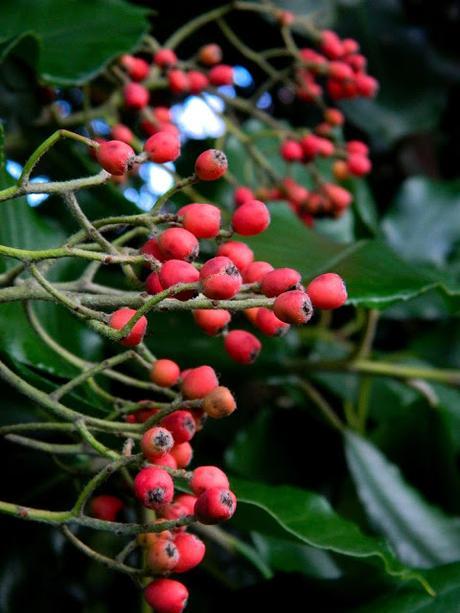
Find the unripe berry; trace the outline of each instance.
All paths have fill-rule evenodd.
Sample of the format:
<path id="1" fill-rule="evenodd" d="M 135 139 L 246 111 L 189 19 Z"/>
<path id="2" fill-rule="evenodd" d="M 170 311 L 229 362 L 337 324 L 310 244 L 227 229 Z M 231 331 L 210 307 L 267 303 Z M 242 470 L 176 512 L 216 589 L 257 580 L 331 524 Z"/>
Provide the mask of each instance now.
<path id="1" fill-rule="evenodd" d="M 162 419 L 161 426 L 169 430 L 173 438 L 176 443 L 182 443 L 190 441 L 195 434 L 196 430 L 195 422 L 190 412 L 185 410 L 177 410 Z"/>
<path id="2" fill-rule="evenodd" d="M 206 549 L 204 543 L 195 535 L 185 532 L 180 532 L 175 535 L 174 539 L 174 543 L 179 553 L 179 559 L 174 569 L 174 573 L 182 573 L 190 570 L 200 564 L 204 557 Z"/>
<path id="3" fill-rule="evenodd" d="M 211 68 L 208 75 L 210 83 L 215 86 L 232 85 L 233 83 L 233 69 L 230 65 L 220 64 Z"/>
<path id="4" fill-rule="evenodd" d="M 182 260 L 171 259 L 163 264 L 159 274 L 159 280 L 161 285 L 165 290 L 179 283 L 196 283 L 199 279 L 199 271 L 191 264 Z M 180 300 L 186 300 L 192 297 L 196 293 L 192 290 L 186 290 L 175 294 L 174 297 Z"/>
<path id="5" fill-rule="evenodd" d="M 251 307 L 253 308 L 245 309 L 244 312 L 245 316 L 252 325 L 256 326 L 257 316 L 260 307 Z"/>
<path id="6" fill-rule="evenodd" d="M 372 167 L 370 160 L 364 155 L 352 153 L 347 159 L 347 167 L 350 173 L 356 176 L 363 176 L 369 173 Z"/>
<path id="7" fill-rule="evenodd" d="M 176 566 L 179 560 L 179 552 L 177 547 L 173 540 L 164 538 L 160 539 L 156 539 L 148 548 L 146 558 L 147 565 L 153 573 L 157 573 L 161 574 L 173 570 Z"/>
<path id="8" fill-rule="evenodd" d="M 140 445 L 143 453 L 145 457 L 154 463 L 156 458 L 169 452 L 172 448 L 175 442 L 170 431 L 163 427 L 155 426 L 145 432 L 142 437 Z"/>
<path id="9" fill-rule="evenodd" d="M 181 494 L 176 497 L 176 502 L 181 505 L 185 507 L 187 511 L 187 515 L 194 515 L 194 507 L 196 503 L 197 497 L 193 495 L 189 494 Z"/>
<path id="10" fill-rule="evenodd" d="M 153 272 L 147 276 L 145 283 L 146 285 L 146 290 L 149 294 L 154 295 L 164 290 L 163 286 L 161 284 L 158 272 Z"/>
<path id="11" fill-rule="evenodd" d="M 227 170 L 228 166 L 227 158 L 222 151 L 215 149 L 208 149 L 200 154 L 195 161 L 195 173 L 200 180 L 207 181 L 213 181 L 218 179 L 224 175 Z"/>
<path id="12" fill-rule="evenodd" d="M 275 269 L 267 273 L 262 279 L 260 289 L 263 294 L 268 297 L 274 297 L 284 292 L 294 289 L 299 289 L 301 281 L 301 276 L 299 272 L 290 268 L 278 268 L 280 269 Z"/>
<path id="13" fill-rule="evenodd" d="M 228 388 L 223 386 L 219 386 L 204 397 L 203 401 L 202 408 L 207 415 L 215 419 L 219 419 L 230 415 L 237 408 L 235 400 L 232 394 Z"/>
<path id="14" fill-rule="evenodd" d="M 210 525 L 226 521 L 232 517 L 236 509 L 236 497 L 230 490 L 219 487 L 214 487 L 207 490 L 200 495 L 195 505 L 195 514 L 198 520 L 203 524 Z"/>
<path id="15" fill-rule="evenodd" d="M 314 307 L 322 309 L 335 309 L 340 307 L 347 301 L 347 291 L 343 279 L 338 275 L 334 273 L 326 273 L 315 277 L 307 287 L 306 290 Z"/>
<path id="16" fill-rule="evenodd" d="M 260 282 L 265 275 L 270 271 L 274 270 L 272 265 L 267 262 L 263 261 L 255 261 L 250 264 L 247 267 L 243 272 L 243 279 L 244 283 L 251 283 Z"/>
<path id="17" fill-rule="evenodd" d="M 195 236 L 190 232 L 183 228 L 168 228 L 160 234 L 158 241 L 158 245 L 165 260 L 170 260 L 174 259 L 179 260 L 185 260 L 190 261 L 197 257 L 199 250 L 199 244 Z"/>
<path id="18" fill-rule="evenodd" d="M 208 44 L 200 48 L 198 55 L 199 61 L 203 64 L 207 66 L 211 66 L 219 63 L 222 59 L 222 51 L 219 45 L 215 44 Z"/>
<path id="19" fill-rule="evenodd" d="M 213 368 L 204 364 L 203 366 L 191 369 L 184 375 L 184 373 L 182 374 L 183 382 L 182 380 L 181 391 L 185 398 L 190 399 L 198 399 L 203 398 L 215 388 L 218 386 L 218 378 Z"/>
<path id="20" fill-rule="evenodd" d="M 132 142 L 134 136 L 132 131 L 126 125 L 122 124 L 117 124 L 112 127 L 111 132 L 113 139 L 124 142 L 128 144 Z"/>
<path id="21" fill-rule="evenodd" d="M 324 115 L 325 121 L 329 124 L 333 126 L 338 126 L 343 125 L 344 121 L 344 117 L 343 113 L 339 110 L 335 108 L 329 108 L 325 110 Z"/>
<path id="22" fill-rule="evenodd" d="M 256 200 L 252 200 L 245 203 L 235 210 L 232 219 L 232 224 L 234 231 L 243 236 L 254 236 L 264 231 L 270 225 L 270 212 L 263 202 Z"/>
<path id="23" fill-rule="evenodd" d="M 144 591 L 144 597 L 149 606 L 153 608 L 156 613 L 182 613 L 186 606 L 188 598 L 188 590 L 181 582 L 166 578 L 159 578 L 148 584 Z"/>
<path id="24" fill-rule="evenodd" d="M 237 362 L 243 364 L 252 364 L 257 358 L 261 349 L 261 342 L 252 334 L 243 330 L 232 330 L 225 338 L 224 345 L 229 356 Z"/>
<path id="25" fill-rule="evenodd" d="M 201 239 L 214 238 L 219 234 L 221 222 L 221 212 L 219 208 L 210 204 L 203 204 L 193 203 L 180 208 L 177 213 L 178 217 L 182 219 L 183 227 L 190 232 L 196 237 Z"/>
<path id="26" fill-rule="evenodd" d="M 227 326 L 231 319 L 231 314 L 227 311 L 223 309 L 197 309 L 192 312 L 195 321 L 200 328 L 207 334 L 212 336 L 220 333 Z"/>
<path id="27" fill-rule="evenodd" d="M 286 139 L 282 144 L 280 150 L 280 154 L 283 159 L 288 162 L 298 161 L 302 160 L 303 156 L 303 150 L 300 144 L 296 141 L 291 139 Z"/>
<path id="28" fill-rule="evenodd" d="M 149 101 L 149 91 L 143 86 L 137 83 L 132 82 L 125 85 L 123 90 L 124 102 L 127 108 L 139 110 L 147 106 Z"/>
<path id="29" fill-rule="evenodd" d="M 177 64 L 177 57 L 174 51 L 170 49 L 164 48 L 166 49 L 161 49 L 157 51 L 154 55 L 153 60 L 156 65 L 162 67 L 171 66 Z"/>
<path id="30" fill-rule="evenodd" d="M 133 149 L 126 143 L 119 140 L 112 140 L 101 143 L 99 147 L 96 151 L 96 159 L 103 169 L 115 176 L 120 176 L 126 173 L 133 165 L 135 154 Z"/>
<path id="31" fill-rule="evenodd" d="M 174 492 L 174 484 L 172 479 L 168 473 L 163 469 L 152 467 L 147 467 L 140 470 L 134 480 L 134 490 L 136 497 L 145 507 L 155 509 L 172 501 Z"/>
<path id="32" fill-rule="evenodd" d="M 240 289 L 242 284 L 242 279 L 240 274 L 233 262 L 229 258 L 222 256 L 218 256 L 207 261 L 200 270 L 200 280 L 202 291 L 207 297 L 218 300 L 229 299 L 236 295 Z"/>
<path id="33" fill-rule="evenodd" d="M 178 137 L 170 132 L 160 131 L 149 138 L 144 145 L 144 150 L 149 156 L 152 161 L 159 164 L 174 161 L 180 156 L 180 141 Z"/>
<path id="34" fill-rule="evenodd" d="M 180 368 L 174 361 L 167 359 L 158 359 L 153 364 L 150 374 L 150 378 L 153 382 L 161 387 L 170 387 L 174 385 L 178 382 L 180 375 Z"/>
<path id="35" fill-rule="evenodd" d="M 192 70 L 187 73 L 189 84 L 189 89 L 192 94 L 199 94 L 207 88 L 209 84 L 209 80 L 207 76 L 201 72 Z"/>
<path id="36" fill-rule="evenodd" d="M 193 471 L 192 476 L 189 483 L 190 487 L 195 495 L 198 496 L 203 492 L 211 488 L 219 487 L 220 488 L 229 488 L 229 482 L 225 473 L 217 467 L 213 466 L 200 466 Z"/>
<path id="37" fill-rule="evenodd" d="M 92 499 L 89 506 L 91 516 L 104 521 L 115 521 L 118 514 L 124 506 L 122 501 L 118 497 L 110 495 L 100 495 L 93 498 Z"/>
<path id="38" fill-rule="evenodd" d="M 149 72 L 149 64 L 145 60 L 126 54 L 121 57 L 121 63 L 128 73 L 129 77 L 134 81 L 140 81 L 144 80 L 147 76 Z"/>
<path id="39" fill-rule="evenodd" d="M 251 248 L 243 242 L 233 241 L 228 241 L 228 242 L 221 244 L 217 250 L 217 256 L 225 256 L 231 260 L 240 271 L 245 270 L 252 262 L 254 258 L 254 254 Z"/>
<path id="40" fill-rule="evenodd" d="M 276 299 L 273 306 L 273 311 L 280 320 L 290 324 L 298 325 L 305 324 L 310 320 L 313 314 L 313 307 L 309 297 L 303 290 L 292 290 L 280 294 Z"/>
<path id="41" fill-rule="evenodd" d="M 175 460 L 178 468 L 183 468 L 187 467 L 190 463 L 193 457 L 193 451 L 192 447 L 189 442 L 186 442 L 175 444 L 173 448 L 171 449 L 170 454 Z"/>
<path id="42" fill-rule="evenodd" d="M 169 530 L 164 530 L 160 532 L 153 532 L 139 533 L 137 537 L 137 541 L 139 545 L 143 547 L 147 547 L 147 548 L 151 546 L 159 540 L 167 540 L 165 541 L 172 540 L 173 533 Z"/>
<path id="43" fill-rule="evenodd" d="M 181 94 L 185 93 L 189 91 L 189 80 L 187 75 L 183 70 L 175 69 L 168 72 L 168 81 L 169 87 L 172 93 L 177 94 Z"/>
<path id="44" fill-rule="evenodd" d="M 244 186 L 240 186 L 235 189 L 234 194 L 234 199 L 235 207 L 239 207 L 247 201 L 250 200 L 254 200 L 254 195 L 253 191 L 249 188 Z"/>
<path id="45" fill-rule="evenodd" d="M 142 316 L 136 323 L 128 334 L 120 341 L 123 346 L 132 347 L 138 345 L 143 340 L 147 327 L 147 320 L 145 316 Z M 109 324 L 113 329 L 120 330 L 131 320 L 136 313 L 136 310 L 125 307 L 118 310 L 112 313 Z"/>
<path id="46" fill-rule="evenodd" d="M 332 167 L 332 171 L 335 178 L 339 181 L 344 181 L 349 178 L 349 174 L 347 162 L 343 160 L 336 160 Z"/>
<path id="47" fill-rule="evenodd" d="M 262 307 L 258 311 L 256 319 L 256 325 L 260 331 L 269 336 L 282 336 L 289 330 L 290 325 L 282 321 L 276 316 L 272 310 Z"/>

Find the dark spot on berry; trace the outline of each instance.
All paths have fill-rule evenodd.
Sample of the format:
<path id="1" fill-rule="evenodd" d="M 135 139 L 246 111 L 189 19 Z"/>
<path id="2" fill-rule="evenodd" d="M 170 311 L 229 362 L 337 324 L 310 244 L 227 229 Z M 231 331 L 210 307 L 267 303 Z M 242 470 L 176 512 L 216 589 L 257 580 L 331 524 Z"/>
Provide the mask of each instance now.
<path id="1" fill-rule="evenodd" d="M 167 433 L 163 431 L 161 431 L 154 436 L 154 443 L 156 447 L 163 448 L 168 447 L 172 444 L 171 436 Z"/>
<path id="2" fill-rule="evenodd" d="M 161 487 L 157 487 L 152 489 L 147 492 L 147 499 L 149 503 L 154 504 L 159 504 L 163 502 L 165 497 L 165 488 Z"/>
<path id="3" fill-rule="evenodd" d="M 166 553 L 168 557 L 172 558 L 175 557 L 177 551 L 175 545 L 172 543 L 168 542 L 165 548 L 165 553 Z"/>
<path id="4" fill-rule="evenodd" d="M 184 428 L 188 431 L 192 433 L 194 433 L 196 428 L 194 419 L 190 416 L 188 416 L 184 418 L 183 423 Z"/>
<path id="5" fill-rule="evenodd" d="M 231 510 L 233 507 L 233 500 L 229 492 L 227 491 L 228 492 L 223 492 L 220 497 L 221 503 L 225 506 L 229 508 Z"/>

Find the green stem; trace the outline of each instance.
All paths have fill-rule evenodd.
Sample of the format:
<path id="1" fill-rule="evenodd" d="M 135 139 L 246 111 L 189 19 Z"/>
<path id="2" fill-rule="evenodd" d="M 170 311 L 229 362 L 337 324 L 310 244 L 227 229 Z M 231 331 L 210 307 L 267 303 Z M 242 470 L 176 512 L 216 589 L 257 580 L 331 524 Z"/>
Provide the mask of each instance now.
<path id="1" fill-rule="evenodd" d="M 325 418 L 331 426 L 340 431 L 344 431 L 344 425 L 338 417 L 332 408 L 315 387 L 307 380 L 298 380 L 297 383 L 300 388 L 305 392 L 310 399 L 320 410 Z"/>
<path id="2" fill-rule="evenodd" d="M 185 39 L 198 29 L 210 22 L 215 20 L 223 16 L 232 10 L 232 6 L 229 4 L 217 8 L 203 14 L 191 20 L 183 26 L 178 29 L 165 41 L 164 46 L 165 48 L 174 49 Z"/>
<path id="3" fill-rule="evenodd" d="M 197 182 L 198 180 L 197 176 L 194 174 L 190 176 L 179 181 L 174 185 L 171 188 L 158 198 L 151 210 L 151 215 L 159 212 L 163 206 L 174 194 L 188 186 L 189 186 Z"/>

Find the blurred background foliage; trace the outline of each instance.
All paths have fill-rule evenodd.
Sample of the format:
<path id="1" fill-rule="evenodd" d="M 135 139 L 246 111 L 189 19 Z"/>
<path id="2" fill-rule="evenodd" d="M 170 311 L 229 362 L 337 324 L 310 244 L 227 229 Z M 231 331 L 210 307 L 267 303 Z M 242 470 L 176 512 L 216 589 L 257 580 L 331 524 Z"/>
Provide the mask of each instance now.
<path id="1" fill-rule="evenodd" d="M 435 401 L 392 379 L 376 379 L 370 389 L 370 414 L 366 440 L 352 433 L 342 437 L 326 425 L 293 377 L 279 364 L 307 353 L 327 358 L 340 356 L 345 347 L 339 342 L 292 330 L 285 339 L 267 339 L 259 362 L 246 370 L 229 362 L 218 339 L 205 338 L 194 326 L 191 316 L 177 313 L 153 316 L 148 342 L 154 352 L 188 365 L 212 363 L 239 398 L 239 412 L 226 423 L 211 424 L 196 440 L 196 458 L 200 464 L 222 462 L 231 475 L 241 505 L 229 529 L 252 546 L 251 559 L 211 545 L 205 564 L 186 578 L 192 595 L 189 611 L 273 610 L 275 605 L 314 611 L 458 611 L 460 599 L 460 392 L 433 383 Z M 382 358 L 460 369 L 458 308 L 460 304 L 460 121 L 460 6 L 455 0 L 276 0 L 278 6 L 304 14 L 311 11 L 320 24 L 357 39 L 369 61 L 369 72 L 381 82 L 377 99 L 345 102 L 348 135 L 370 143 L 374 169 L 368 183 L 356 182 L 354 209 L 338 222 L 320 222 L 315 230 L 305 229 L 283 205 L 272 203 L 273 224 L 265 234 L 250 240 L 258 258 L 299 269 L 307 279 L 332 268 L 347 280 L 352 305 L 382 310 L 375 349 Z M 20 164 L 53 128 L 41 122 L 49 86 L 57 87 L 59 100 L 77 110 L 81 105 L 81 87 L 92 81 L 120 54 L 135 50 L 149 27 L 161 41 L 191 18 L 222 3 L 211 1 L 37 0 L 3 0 L 0 7 L 0 115 L 5 131 L 6 158 Z M 1 517 L 0 611 L 98 612 L 132 610 L 140 606 L 136 588 L 127 577 L 115 575 L 81 556 L 53 529 Z M 79 459 L 52 458 L 2 441 L 2 499 L 60 510 L 70 505 L 84 477 Z M 0 306 L 0 353 L 28 379 L 44 390 L 74 372 L 44 345 L 31 329 L 19 304 Z M 0 208 L 0 243 L 18 246 L 56 246 L 71 228 L 59 202 L 51 197 L 34 209 L 25 201 L 13 201 Z M 39 312 L 52 336 L 73 352 L 95 361 L 108 354 L 108 346 L 56 306 L 40 305 Z M 62 142 L 42 162 L 39 173 L 56 179 L 81 176 L 95 167 L 78 146 Z M 92 217 L 112 211 L 136 212 L 136 204 L 117 187 L 107 186 L 84 193 L 84 208 Z M 257 50 L 277 45 L 278 33 L 271 22 L 249 15 L 230 18 L 240 37 Z M 180 50 L 186 57 L 207 40 L 221 43 L 226 62 L 248 68 L 254 90 L 263 76 L 226 43 L 213 23 L 186 41 Z M 356 402 L 359 382 L 354 375 L 311 373 L 331 403 Z M 10 388 L 2 387 L 1 423 L 31 419 L 37 408 Z M 266 109 L 300 126 L 308 121 L 303 104 L 286 106 L 274 95 Z M 229 140 L 227 151 L 232 172 L 243 182 L 254 173 L 236 141 Z M 407 567 L 419 568 L 438 594 L 435 601 L 414 581 L 401 582 Z M 208 187 L 208 198 L 231 210 L 231 193 L 224 182 Z M 190 138 L 180 165 L 189 169 L 197 152 L 212 143 Z M 71 396 L 72 403 L 97 412 L 94 397 L 84 391 Z M 93 547 L 114 548 L 108 535 L 91 536 Z M 277 164 L 277 143 L 266 140 L 263 152 Z M 75 263 L 59 266 L 59 279 L 67 279 Z M 337 324 L 350 320 L 352 306 L 337 315 Z M 245 129 L 258 130 L 253 121 Z"/>

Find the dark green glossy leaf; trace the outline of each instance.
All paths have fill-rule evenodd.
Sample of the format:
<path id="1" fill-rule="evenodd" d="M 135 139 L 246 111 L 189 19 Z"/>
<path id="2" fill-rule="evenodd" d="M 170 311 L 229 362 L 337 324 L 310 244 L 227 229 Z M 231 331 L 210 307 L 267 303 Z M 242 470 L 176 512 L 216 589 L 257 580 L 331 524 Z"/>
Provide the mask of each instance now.
<path id="1" fill-rule="evenodd" d="M 421 567 L 431 567 L 442 563 L 460 560 L 460 518 L 450 518 L 424 500 L 422 496 L 405 481 L 397 467 L 389 462 L 371 443 L 351 432 L 347 432 L 345 436 L 347 460 L 360 497 L 371 520 L 383 535 L 387 537 L 397 551 L 400 558 L 410 565 Z"/>
<path id="2" fill-rule="evenodd" d="M 234 520 L 249 529 L 256 529 L 263 534 L 283 538 L 289 538 L 313 547 L 357 558 L 379 558 L 384 564 L 386 571 L 391 575 L 406 579 L 419 577 L 400 563 L 386 544 L 375 538 L 364 534 L 357 525 L 339 516 L 332 508 L 325 498 L 315 493 L 289 486 L 271 486 L 232 478 L 231 485 L 238 499 L 239 508 Z"/>
<path id="3" fill-rule="evenodd" d="M 0 40 L 11 46 L 15 37 L 22 37 L 28 33 L 36 39 L 40 47 L 38 66 L 41 77 L 48 82 L 58 85 L 81 84 L 99 74 L 110 61 L 123 53 L 132 51 L 139 43 L 142 36 L 148 30 L 147 10 L 120 0 L 39 0 L 3 0 L 1 10 Z"/>

